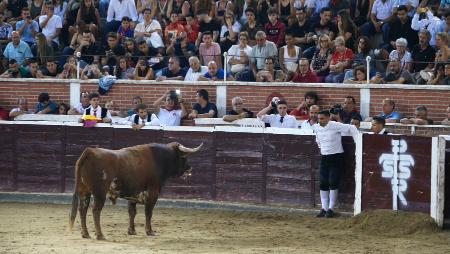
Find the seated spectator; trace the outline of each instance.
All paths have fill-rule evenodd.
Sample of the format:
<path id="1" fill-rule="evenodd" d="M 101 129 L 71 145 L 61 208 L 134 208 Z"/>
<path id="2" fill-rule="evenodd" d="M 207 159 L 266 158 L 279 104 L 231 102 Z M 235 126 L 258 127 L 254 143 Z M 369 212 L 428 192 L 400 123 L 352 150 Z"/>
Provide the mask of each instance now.
<path id="1" fill-rule="evenodd" d="M 153 48 L 158 48 L 163 46 L 162 35 L 162 29 L 160 24 L 157 20 L 152 18 L 152 10 L 147 8 L 143 10 L 144 20 L 140 23 L 136 25 L 134 32 L 134 37 L 138 40 L 143 40 L 149 45 Z"/>
<path id="2" fill-rule="evenodd" d="M 209 96 L 208 92 L 204 89 L 201 89 L 197 91 L 197 97 L 196 95 L 197 102 L 198 103 L 194 104 L 192 112 L 187 116 L 191 119 L 198 118 L 217 118 L 217 108 L 215 104 L 209 102 Z"/>
<path id="3" fill-rule="evenodd" d="M 138 15 L 136 7 L 134 0 L 110 0 L 107 13 L 106 22 L 103 28 L 103 33 L 107 35 L 111 32 L 117 32 L 121 23 L 122 18 L 126 16 L 130 18 L 133 22 L 132 26 L 134 27 L 135 23 L 138 19 Z M 102 12 L 100 7 L 100 14 Z"/>
<path id="4" fill-rule="evenodd" d="M 9 66 L 9 67 L 4 73 L 0 75 L 1 78 L 24 78 L 28 76 L 28 70 L 22 67 L 19 67 L 19 66 L 18 62 L 14 59 L 10 59 L 8 64 Z"/>
<path id="5" fill-rule="evenodd" d="M 293 72 L 297 72 L 299 60 L 302 54 L 301 48 L 295 45 L 294 35 L 289 32 L 285 34 L 285 39 L 286 45 L 280 48 L 279 49 L 279 62 L 281 70 L 286 73 Z M 309 65 L 308 68 L 309 70 Z"/>
<path id="6" fill-rule="evenodd" d="M 245 70 L 249 70 L 249 57 L 251 54 L 252 48 L 247 44 L 248 42 L 248 33 L 246 32 L 242 32 L 240 33 L 239 34 L 239 43 L 236 45 L 232 45 L 230 49 L 228 51 L 228 64 L 230 68 L 230 71 L 234 74 L 241 72 Z"/>
<path id="7" fill-rule="evenodd" d="M 82 19 L 75 24 L 75 28 L 71 31 L 75 31 L 71 37 L 71 38 L 70 42 L 68 46 L 64 47 L 61 55 L 59 58 L 59 66 L 62 67 L 65 63 L 68 56 L 73 55 L 75 51 L 80 45 L 83 40 L 83 31 L 88 31 L 85 23 Z M 95 39 L 92 35 L 92 41 L 95 42 Z M 44 36 L 44 40 L 46 40 L 45 38 Z"/>
<path id="8" fill-rule="evenodd" d="M 332 46 L 331 41 L 329 36 L 325 34 L 319 37 L 319 41 L 318 48 L 315 52 L 312 59 L 310 68 L 316 73 L 319 79 L 318 80 L 319 82 L 323 82 L 326 76 L 329 74 L 330 70 L 330 65 L 332 56 L 332 52 L 331 47 Z"/>
<path id="9" fill-rule="evenodd" d="M 32 19 L 29 8 L 27 7 L 26 7 L 22 9 L 22 20 L 21 20 L 16 23 L 16 30 L 19 34 L 20 35 L 20 39 L 25 42 L 31 47 L 35 42 L 35 34 L 39 32 L 39 27 L 38 23 L 34 20 Z"/>
<path id="10" fill-rule="evenodd" d="M 0 120 L 10 120 L 9 118 L 8 111 L 2 107 L 0 107 Z"/>
<path id="11" fill-rule="evenodd" d="M 131 20 L 129 17 L 124 16 L 123 18 L 122 16 L 121 24 L 117 31 L 118 36 L 118 40 L 121 42 L 124 42 L 125 38 L 134 38 L 134 30 L 131 26 L 130 24 Z"/>
<path id="12" fill-rule="evenodd" d="M 137 48 L 137 47 L 136 43 L 134 39 L 126 39 L 125 42 L 125 48 L 126 52 L 125 55 L 127 58 L 130 66 L 135 67 L 138 61 L 139 57 L 139 51 Z"/>
<path id="13" fill-rule="evenodd" d="M 75 55 L 76 56 L 79 51 L 81 55 L 79 58 L 81 68 L 85 68 L 86 65 L 92 64 L 98 57 L 94 56 L 98 54 L 98 49 L 95 43 L 95 39 L 94 36 L 91 31 L 87 30 L 86 30 L 82 32 L 82 35 L 81 40 L 76 48 L 74 48 L 73 55 Z"/>
<path id="14" fill-rule="evenodd" d="M 420 77 L 420 71 L 424 70 L 427 71 L 431 71 L 433 68 L 433 63 L 435 59 L 436 51 L 429 43 L 431 38 L 431 35 L 429 31 L 423 29 L 418 32 L 419 43 L 413 46 L 411 52 L 411 56 L 412 60 L 411 65 L 411 72 L 414 76 L 418 84 L 423 84 L 427 81 L 419 81 Z"/>
<path id="15" fill-rule="evenodd" d="M 136 113 L 132 115 L 129 119 L 131 121 L 129 121 L 131 125 L 134 130 L 139 130 L 143 127 L 147 125 L 155 125 L 155 123 L 154 119 L 152 119 L 154 115 L 148 112 L 147 107 L 145 104 L 138 104 L 135 109 Z"/>
<path id="16" fill-rule="evenodd" d="M 101 62 L 103 66 L 108 66 L 108 73 L 113 73 L 113 68 L 117 63 L 118 57 L 126 55 L 125 54 L 125 49 L 121 44 L 120 46 L 119 41 L 116 33 L 110 32 L 107 36 L 107 46 L 105 49 L 104 53 L 107 57 L 102 58 L 102 62 Z"/>
<path id="17" fill-rule="evenodd" d="M 374 134 L 382 135 L 386 135 L 390 133 L 385 129 L 385 122 L 386 124 L 385 118 L 377 116 L 374 116 L 371 123 L 371 129 Z"/>
<path id="18" fill-rule="evenodd" d="M 181 32 L 179 38 L 172 38 L 168 43 L 166 50 L 166 54 L 169 56 L 179 56 L 180 62 L 180 66 L 183 68 L 188 67 L 189 63 L 188 62 L 189 57 L 190 57 L 197 54 L 195 54 L 196 49 L 195 48 L 195 44 L 189 42 L 188 38 L 186 37 L 188 36 L 186 32 Z"/>
<path id="19" fill-rule="evenodd" d="M 391 52 L 389 56 L 389 59 L 396 59 L 400 61 L 401 67 L 403 69 L 410 70 L 411 66 L 411 53 L 406 50 L 407 45 L 407 41 L 403 38 L 400 38 L 396 40 L 395 45 L 396 49 Z"/>
<path id="20" fill-rule="evenodd" d="M 202 34 L 203 39 L 202 37 L 203 42 L 200 44 L 199 49 L 199 57 L 202 64 L 203 65 L 210 63 L 212 61 L 216 62 L 218 66 L 218 68 L 222 68 L 221 59 L 221 50 L 219 44 L 213 41 L 213 37 L 211 33 L 210 32 L 206 32 Z"/>
<path id="21" fill-rule="evenodd" d="M 274 68 L 275 63 L 274 59 L 269 57 L 265 59 L 265 68 L 259 71 L 256 75 L 256 82 L 281 82 L 285 80 L 286 76 L 282 70 L 275 70 L 275 66 Z"/>
<path id="22" fill-rule="evenodd" d="M 232 11 L 230 10 L 234 10 L 233 2 L 228 0 L 219 0 L 215 2 L 214 15 L 221 23 L 227 22 L 225 21 L 226 13 Z"/>
<path id="23" fill-rule="evenodd" d="M 45 36 L 46 38 L 48 43 L 53 47 L 55 51 L 58 51 L 59 45 L 59 36 L 61 32 L 62 25 L 62 21 L 60 17 L 56 15 L 54 15 L 54 6 L 51 2 L 47 2 L 46 4 L 45 2 L 45 15 L 41 15 L 39 18 L 39 24 L 42 30 L 42 32 Z"/>
<path id="24" fill-rule="evenodd" d="M 22 65 L 25 59 L 33 57 L 31 50 L 28 44 L 20 40 L 20 35 L 17 31 L 13 31 L 11 36 L 12 40 L 6 47 L 3 52 L 4 57 L 8 59 L 13 59 L 17 61 L 18 65 Z"/>
<path id="25" fill-rule="evenodd" d="M 389 34 L 391 27 L 390 23 L 395 17 L 393 10 L 394 1 L 388 0 L 375 0 L 372 6 L 370 16 L 370 20 L 362 26 L 362 31 L 363 35 L 369 37 L 377 33 L 382 33 L 383 37 L 383 41 L 385 44 L 389 44 Z"/>
<path id="26" fill-rule="evenodd" d="M 169 60 L 168 65 L 169 66 L 162 69 L 161 76 L 157 77 L 156 81 L 173 80 L 183 80 L 186 75 L 187 71 L 187 69 L 183 68 L 180 67 L 180 61 L 178 57 L 170 57 Z"/>
<path id="27" fill-rule="evenodd" d="M 28 4 L 26 0 L 8 0 L 10 1 L 5 1 L 1 3 L 2 11 L 3 13 L 4 11 L 3 7 L 4 8 L 6 9 L 6 14 L 7 12 L 6 18 L 11 22 L 17 22 L 20 17 L 20 13 L 23 8 L 27 7 Z"/>
<path id="28" fill-rule="evenodd" d="M 136 110 L 136 106 L 140 104 L 143 104 L 143 101 L 141 97 L 139 96 L 135 96 L 134 98 L 133 96 L 132 102 L 131 100 L 132 106 L 127 112 L 127 116 L 129 116 L 129 117 L 133 115 L 134 114 L 139 113 Z"/>
<path id="29" fill-rule="evenodd" d="M 119 57 L 119 63 L 114 69 L 114 77 L 115 75 L 117 79 L 134 79 L 134 76 L 135 68 L 131 67 L 127 58 L 128 57 Z"/>
<path id="30" fill-rule="evenodd" d="M 68 111 L 68 115 L 80 115 L 84 113 L 85 109 L 89 107 L 90 105 L 90 103 L 89 92 L 82 92 L 80 95 L 80 102 Z"/>
<path id="31" fill-rule="evenodd" d="M 348 48 L 353 49 L 355 45 L 354 44 L 355 42 L 357 29 L 350 15 L 350 11 L 347 9 L 343 9 L 339 11 L 338 12 L 336 18 L 336 23 L 338 30 L 338 36 L 342 36 L 344 38 L 345 42 L 345 46 Z"/>
<path id="32" fill-rule="evenodd" d="M 98 79 L 104 76 L 102 72 L 104 70 L 100 68 L 98 64 L 91 64 L 84 68 L 81 74 L 80 75 L 82 80 L 91 79 Z"/>
<path id="33" fill-rule="evenodd" d="M 448 62 L 448 61 L 450 57 L 450 49 L 448 45 L 449 45 L 449 37 L 448 33 L 444 32 L 443 32 L 436 35 L 436 47 L 438 50 L 436 53 L 435 64 L 436 64 L 440 62 Z"/>
<path id="34" fill-rule="evenodd" d="M 316 74 L 315 72 L 311 71 L 310 66 L 308 59 L 304 58 L 303 58 L 299 60 L 299 72 L 295 74 L 291 81 L 291 82 L 300 83 L 317 83 L 319 79 Z"/>
<path id="35" fill-rule="evenodd" d="M 240 97 L 234 97 L 231 101 L 232 107 L 233 109 L 227 112 L 225 116 L 223 116 L 223 120 L 227 122 L 233 122 L 233 121 L 245 118 L 253 118 L 253 112 L 243 107 L 243 99 Z"/>
<path id="36" fill-rule="evenodd" d="M 44 34 L 40 33 L 37 33 L 35 37 L 36 42 L 35 44 L 31 46 L 31 51 L 36 58 L 39 59 L 39 63 L 41 66 L 45 66 L 49 60 L 53 60 L 54 58 L 54 49 L 51 44 L 48 43 Z"/>
<path id="37" fill-rule="evenodd" d="M 370 44 L 371 44 L 368 37 L 364 36 L 361 36 L 357 38 L 355 46 L 355 58 L 353 62 L 353 66 L 358 66 L 360 65 L 367 66 L 367 62 L 366 59 L 368 56 L 374 61 L 370 61 L 370 76 L 372 76 L 376 74 L 376 65 L 375 61 L 376 57 L 375 58 L 374 52 Z M 346 73 L 346 78 L 345 76 L 344 80 L 352 78 L 351 74 L 354 72 L 352 70 L 348 70 Z"/>
<path id="38" fill-rule="evenodd" d="M 404 118 L 400 120 L 400 123 L 405 124 L 427 125 L 431 125 L 433 124 L 433 120 L 428 118 L 428 111 L 426 107 L 422 105 L 423 106 L 420 106 L 416 107 L 414 115 L 414 117 L 410 118 Z"/>
<path id="39" fill-rule="evenodd" d="M 302 7 L 295 10 L 295 23 L 286 30 L 290 30 L 290 33 L 293 34 L 295 42 L 296 45 L 301 47 L 302 49 L 306 49 L 312 46 L 312 38 L 313 37 L 309 36 L 311 29 L 311 21 L 307 19 L 306 10 L 306 6 Z"/>
<path id="40" fill-rule="evenodd" d="M 180 99 L 181 95 L 176 93 L 175 91 L 168 91 L 157 100 L 155 101 L 153 105 L 156 111 L 155 112 L 159 120 L 161 125 L 166 126 L 181 126 L 181 120 L 187 115 L 186 110 L 182 100 Z M 163 101 L 164 99 L 164 106 L 160 106 Z"/>
<path id="41" fill-rule="evenodd" d="M 383 79 L 380 73 L 378 73 L 372 78 L 371 82 L 381 84 L 415 84 L 414 80 L 411 74 L 405 69 L 401 69 L 400 66 L 400 61 L 396 59 L 391 59 L 388 66 L 388 70 L 384 78 Z"/>
<path id="42" fill-rule="evenodd" d="M 366 84 L 367 82 L 367 70 L 365 66 L 361 65 L 360 66 L 356 66 L 353 70 L 353 74 L 351 78 L 344 80 L 344 83 L 347 84 Z"/>
<path id="43" fill-rule="evenodd" d="M 58 69 L 57 61 L 55 60 L 51 60 L 47 62 L 46 66 L 38 70 L 37 75 L 38 78 L 53 78 L 57 76 L 60 72 Z"/>
<path id="44" fill-rule="evenodd" d="M 38 104 L 36 105 L 36 109 L 35 113 L 38 114 L 57 114 L 58 112 L 58 105 L 54 102 L 50 100 L 50 97 L 48 93 L 42 92 L 44 93 L 40 93 L 38 99 Z"/>
<path id="45" fill-rule="evenodd" d="M 229 81 L 233 81 L 234 79 L 228 71 L 225 75 L 225 73 L 224 70 L 219 68 L 218 67 L 217 63 L 213 61 L 210 61 L 208 65 L 208 72 L 203 75 L 204 76 L 199 76 L 198 81 L 217 81 L 224 80 L 226 74 L 226 80 Z"/>
<path id="46" fill-rule="evenodd" d="M 199 9 L 197 15 L 197 17 L 199 21 L 199 33 L 197 37 L 196 46 L 197 47 L 201 46 L 200 45 L 201 40 L 203 40 L 203 34 L 207 32 L 208 33 L 210 34 L 213 42 L 218 42 L 219 40 L 219 33 L 221 28 L 221 24 L 219 20 L 210 15 L 207 10 L 203 9 Z"/>
<path id="47" fill-rule="evenodd" d="M 164 34 L 164 39 L 166 43 L 170 41 L 170 40 L 174 38 L 177 39 L 179 38 L 181 33 L 186 31 L 185 30 L 184 27 L 180 21 L 179 23 L 178 14 L 176 13 L 171 13 L 170 18 L 170 23 L 165 27 Z"/>
<path id="48" fill-rule="evenodd" d="M 344 38 L 340 36 L 335 39 L 334 43 L 336 48 L 335 52 L 332 55 L 330 65 L 330 73 L 325 78 L 325 83 L 342 83 L 344 79 L 345 69 L 350 68 L 352 62 L 354 58 L 354 55 L 351 49 L 345 47 L 345 43 Z"/>
<path id="49" fill-rule="evenodd" d="M 68 115 L 68 110 L 70 109 L 69 105 L 68 105 L 65 103 L 60 103 L 58 106 L 58 114 L 61 115 Z"/>
<path id="50" fill-rule="evenodd" d="M 351 118 L 350 125 L 354 125 L 358 130 L 360 127 L 360 125 L 361 119 L 356 116 L 354 116 Z"/>
<path id="51" fill-rule="evenodd" d="M 101 22 L 100 17 L 99 11 L 98 10 L 94 5 L 94 0 L 84 0 L 79 3 L 80 6 L 77 12 L 76 23 L 77 23 L 82 20 L 86 23 L 87 27 L 86 26 L 86 30 L 88 30 L 95 36 L 93 37 L 97 37 Z"/>
<path id="52" fill-rule="evenodd" d="M 111 123 L 112 120 L 111 115 L 108 111 L 108 109 L 104 108 L 99 105 L 100 101 L 100 96 L 99 94 L 94 92 L 89 95 L 90 103 L 90 107 L 86 108 L 83 114 L 83 117 L 79 119 L 79 122 L 84 122 L 84 117 L 90 115 L 90 116 L 94 116 L 99 119 L 101 119 L 103 123 Z"/>
<path id="53" fill-rule="evenodd" d="M 310 59 L 316 51 L 320 44 L 320 41 L 318 44 L 317 40 L 324 35 L 327 35 L 332 42 L 338 33 L 338 28 L 332 20 L 332 11 L 329 7 L 325 6 L 320 10 L 320 20 L 314 20 L 312 24 L 310 34 L 309 32 L 309 37 L 314 41 L 316 45 L 314 45 L 307 49 L 303 50 L 304 57 Z"/>
<path id="54" fill-rule="evenodd" d="M 137 80 L 150 80 L 154 79 L 154 72 L 152 68 L 149 65 L 145 58 L 140 58 L 136 66 L 134 73 L 134 79 Z"/>
<path id="55" fill-rule="evenodd" d="M 194 48 L 198 37 L 199 31 L 199 24 L 196 18 L 195 19 L 192 13 L 189 13 L 189 14 L 185 16 L 186 24 L 185 23 L 184 28 L 185 30 L 187 35 L 188 41 L 190 44 L 194 44 Z"/>
<path id="56" fill-rule="evenodd" d="M 318 103 L 319 99 L 319 98 L 316 92 L 312 91 L 307 91 L 304 96 L 304 100 L 299 104 L 299 106 L 290 112 L 290 115 L 294 116 L 298 120 L 306 120 L 310 117 L 309 113 L 309 109 L 312 105 L 316 105 Z"/>
<path id="57" fill-rule="evenodd" d="M 432 77 L 431 77 L 427 83 L 427 84 L 432 85 L 450 85 L 449 80 L 450 64 L 446 64 L 445 67 L 443 64 L 439 64 L 434 68 L 435 70 Z M 447 68 L 447 72 L 446 70 Z"/>
<path id="58" fill-rule="evenodd" d="M 391 23 L 391 27 L 388 38 L 389 44 L 383 44 L 383 48 L 390 51 L 396 47 L 396 40 L 400 38 L 405 38 L 408 45 L 412 46 L 418 43 L 417 31 L 413 30 L 411 26 L 411 17 L 408 16 L 408 7 L 400 2 L 403 5 L 398 6 L 394 12 L 395 16 Z"/>
<path id="59" fill-rule="evenodd" d="M 69 60 L 64 66 L 61 72 L 57 76 L 58 79 L 76 79 L 77 77 L 77 68 L 76 64 L 75 59 L 74 57 L 70 57 Z"/>
<path id="60" fill-rule="evenodd" d="M 450 126 L 450 104 L 447 108 L 446 112 L 447 114 L 446 118 L 444 118 L 444 120 L 440 123 L 443 125 Z M 11 118 L 11 113 L 10 116 Z"/>
<path id="61" fill-rule="evenodd" d="M 26 98 L 21 98 L 17 100 L 17 107 L 12 109 L 9 113 L 9 117 L 12 121 L 16 117 L 23 114 L 32 114 L 34 113 L 32 110 L 28 109 L 28 102 Z"/>
<path id="62" fill-rule="evenodd" d="M 277 109 L 278 113 L 276 114 L 272 114 L 268 115 L 267 112 L 269 112 L 272 108 L 272 103 L 268 103 L 270 104 L 265 108 L 258 112 L 257 117 L 263 121 L 264 122 L 270 124 L 270 127 L 287 128 L 298 128 L 298 125 L 296 120 L 295 117 L 287 114 L 287 102 L 283 100 L 279 100 L 277 104 Z"/>
<path id="63" fill-rule="evenodd" d="M 13 28 L 10 23 L 4 22 L 5 20 L 3 15 L 4 14 L 0 12 L 0 44 L 2 47 L 8 44 L 11 39 Z"/>
<path id="64" fill-rule="evenodd" d="M 247 22 L 243 24 L 242 29 L 241 27 L 241 32 L 247 32 L 248 34 L 249 39 L 248 43 L 250 47 L 256 45 L 256 33 L 259 31 L 264 31 L 264 29 L 259 23 L 256 18 L 256 11 L 252 7 L 248 7 L 245 11 L 245 14 L 247 18 Z"/>
<path id="65" fill-rule="evenodd" d="M 320 111 L 320 107 L 317 105 L 311 105 L 309 108 L 308 118 L 303 121 L 301 125 L 301 129 L 306 130 L 313 130 L 313 128 L 312 126 L 318 123 L 318 115 Z"/>
<path id="66" fill-rule="evenodd" d="M 114 100 L 112 100 L 106 103 L 105 102 L 105 107 L 111 115 L 112 116 L 122 117 L 126 117 L 127 116 L 127 112 L 124 112 L 120 110 L 117 104 Z"/>
<path id="67" fill-rule="evenodd" d="M 353 118 L 355 118 L 360 121 L 362 121 L 362 118 L 358 111 L 357 111 L 355 106 L 356 102 L 355 98 L 351 96 L 347 96 L 344 100 L 343 107 L 343 109 L 340 114 L 340 118 L 343 124 L 350 124 Z"/>
<path id="68" fill-rule="evenodd" d="M 187 72 L 185 76 L 184 81 L 196 81 L 200 78 L 198 77 L 205 75 L 208 71 L 208 67 L 204 66 L 203 67 L 200 63 L 200 60 L 195 56 L 193 56 L 189 58 L 189 65 L 190 67 Z"/>
<path id="69" fill-rule="evenodd" d="M 152 48 L 149 47 L 145 40 L 139 40 L 138 42 L 137 40 L 138 50 L 138 55 L 141 57 L 143 57 L 148 60 L 149 59 L 156 54 L 156 51 Z"/>
<path id="70" fill-rule="evenodd" d="M 286 29 L 284 24 L 279 20 L 278 19 L 278 12 L 276 8 L 270 8 L 268 11 L 268 23 L 265 24 L 264 28 L 267 35 L 267 40 L 273 42 L 274 42 L 277 47 L 281 47 L 285 38 L 285 33 Z"/>
<path id="71" fill-rule="evenodd" d="M 235 17 L 232 12 L 228 12 L 225 14 L 225 18 L 224 23 L 221 28 L 220 35 L 220 42 L 221 52 L 226 52 L 234 45 L 235 45 L 238 40 L 238 36 L 240 32 L 241 26 L 239 22 L 235 20 Z"/>
<path id="72" fill-rule="evenodd" d="M 28 60 L 28 64 L 27 69 L 28 67 L 28 72 L 25 74 L 24 74 L 23 78 L 38 78 L 38 74 L 39 66 L 37 60 L 34 58 L 32 58 Z"/>
<path id="73" fill-rule="evenodd" d="M 380 117 L 384 118 L 387 123 L 397 123 L 399 122 L 401 118 L 401 114 L 396 111 L 395 110 L 395 101 L 391 99 L 387 98 L 384 98 L 382 102 L 382 111 L 378 117 Z M 365 120 L 367 121 L 371 121 L 372 119 L 373 118 L 369 118 Z"/>

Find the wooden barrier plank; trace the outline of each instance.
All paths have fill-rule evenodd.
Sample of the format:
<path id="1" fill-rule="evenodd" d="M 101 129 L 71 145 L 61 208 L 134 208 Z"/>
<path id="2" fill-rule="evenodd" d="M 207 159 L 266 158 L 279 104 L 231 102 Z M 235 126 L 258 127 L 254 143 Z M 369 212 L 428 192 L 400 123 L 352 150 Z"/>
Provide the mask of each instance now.
<path id="1" fill-rule="evenodd" d="M 0 181 L 0 191 L 13 191 L 16 187 L 16 151 L 15 147 L 16 135 L 15 126 L 13 125 L 1 124 L 0 127 Z"/>

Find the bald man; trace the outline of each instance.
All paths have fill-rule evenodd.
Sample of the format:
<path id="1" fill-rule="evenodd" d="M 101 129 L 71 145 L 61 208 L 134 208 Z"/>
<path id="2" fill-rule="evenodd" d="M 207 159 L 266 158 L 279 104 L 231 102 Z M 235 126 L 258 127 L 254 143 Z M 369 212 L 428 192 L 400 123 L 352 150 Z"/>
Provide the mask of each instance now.
<path id="1" fill-rule="evenodd" d="M 208 72 L 198 78 L 199 81 L 223 81 L 224 79 L 225 73 L 223 69 L 219 69 L 217 63 L 214 61 L 210 61 L 208 64 Z M 232 75 L 231 77 L 231 74 L 227 72 L 226 75 L 226 80 L 229 81 L 233 81 L 234 79 Z"/>

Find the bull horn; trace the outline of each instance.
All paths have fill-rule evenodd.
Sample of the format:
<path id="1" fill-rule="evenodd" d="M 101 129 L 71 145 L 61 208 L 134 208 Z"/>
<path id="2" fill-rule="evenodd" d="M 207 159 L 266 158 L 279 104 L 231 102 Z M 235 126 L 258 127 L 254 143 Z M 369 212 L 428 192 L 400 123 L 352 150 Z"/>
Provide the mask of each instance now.
<path id="1" fill-rule="evenodd" d="M 178 147 L 179 150 L 186 153 L 194 153 L 200 150 L 203 145 L 203 142 L 201 145 L 195 148 L 190 148 L 184 147 L 184 146 L 180 144 Z"/>

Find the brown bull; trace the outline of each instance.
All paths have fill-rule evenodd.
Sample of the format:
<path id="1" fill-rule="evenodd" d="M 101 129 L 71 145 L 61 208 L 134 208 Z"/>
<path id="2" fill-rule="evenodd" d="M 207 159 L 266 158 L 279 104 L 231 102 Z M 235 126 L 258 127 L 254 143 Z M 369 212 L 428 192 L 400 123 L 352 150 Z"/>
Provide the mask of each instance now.
<path id="1" fill-rule="evenodd" d="M 177 143 L 171 143 L 166 145 L 156 144 L 139 145 L 118 150 L 112 150 L 97 148 L 86 148 L 76 163 L 75 176 L 75 185 L 70 216 L 69 226 L 72 230 L 79 204 L 81 223 L 81 233 L 83 238 L 90 238 L 86 225 L 86 216 L 92 194 L 94 199 L 93 215 L 97 239 L 102 240 L 104 238 L 100 225 L 100 214 L 108 195 L 114 204 L 117 197 L 128 199 L 129 224 L 128 234 L 132 235 L 136 234 L 134 223 L 137 203 L 143 203 L 145 207 L 146 224 L 145 229 L 147 235 L 154 235 L 151 225 L 152 213 L 162 187 L 166 180 L 170 177 L 178 177 L 190 172 L 190 166 L 187 161 L 187 155 L 198 151 L 202 145 L 193 149 L 187 148 Z"/>

